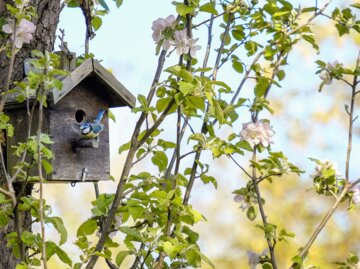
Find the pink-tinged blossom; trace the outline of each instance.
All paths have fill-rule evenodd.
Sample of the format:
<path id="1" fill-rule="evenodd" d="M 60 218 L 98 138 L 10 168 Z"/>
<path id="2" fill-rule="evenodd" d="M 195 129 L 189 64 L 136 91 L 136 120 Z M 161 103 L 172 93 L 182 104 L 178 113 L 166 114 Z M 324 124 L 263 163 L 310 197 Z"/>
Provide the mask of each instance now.
<path id="1" fill-rule="evenodd" d="M 6 33 L 11 34 L 12 32 L 12 36 L 11 39 L 13 40 L 15 39 L 15 47 L 19 49 L 22 47 L 23 43 L 30 43 L 33 37 L 33 35 L 32 35 L 36 28 L 36 26 L 31 22 L 24 18 L 20 20 L 19 24 L 16 28 L 16 31 L 15 38 L 13 33 L 14 27 L 14 23 L 15 22 L 11 21 L 7 24 L 3 25 L 2 30 Z"/>
<path id="2" fill-rule="evenodd" d="M 195 43 L 199 40 L 198 39 L 190 38 L 188 37 L 186 29 L 179 31 L 175 31 L 174 38 L 174 46 L 176 47 L 177 55 L 179 55 L 186 54 L 190 52 L 191 57 L 195 58 L 196 56 L 196 51 L 200 50 L 202 46 L 200 46 Z"/>
<path id="3" fill-rule="evenodd" d="M 329 160 L 324 160 L 320 161 L 320 164 L 315 165 L 315 170 L 312 174 L 311 176 L 314 178 L 318 177 L 322 177 L 323 175 L 323 171 L 330 170 L 332 170 L 331 169 L 335 171 L 334 173 L 335 173 L 334 175 L 338 177 L 342 175 L 338 173 L 337 172 L 337 167 L 336 163 L 333 162 Z"/>
<path id="4" fill-rule="evenodd" d="M 332 80 L 332 78 L 330 74 L 327 70 L 322 70 L 319 75 L 320 79 L 322 80 L 324 84 L 328 85 L 331 84 Z"/>
<path id="5" fill-rule="evenodd" d="M 176 46 L 176 50 L 178 55 L 186 54 L 189 52 L 188 39 L 186 29 L 179 31 L 175 31 L 174 38 L 174 45 Z"/>
<path id="6" fill-rule="evenodd" d="M 251 122 L 242 124 L 244 125 L 240 133 L 241 138 L 249 143 L 252 148 L 257 145 L 261 144 L 264 147 L 268 147 L 272 142 L 273 144 L 272 138 L 274 134 L 274 132 L 268 122 L 260 121 L 259 121 L 255 123 Z"/>
<path id="7" fill-rule="evenodd" d="M 248 261 L 248 263 L 251 269 L 256 269 L 256 268 L 260 261 L 260 257 L 266 255 L 268 251 L 266 250 L 263 251 L 263 252 L 259 254 L 255 252 L 251 251 L 247 251 Z"/>
<path id="8" fill-rule="evenodd" d="M 170 28 L 174 29 L 176 23 L 176 19 L 174 15 L 170 15 L 166 18 L 159 18 L 152 23 L 152 28 L 153 32 L 152 37 L 155 42 L 158 43 L 162 40 L 164 40 L 162 45 L 164 49 L 169 49 L 170 47 L 170 42 L 166 39 L 164 35 L 164 31 L 168 28 Z"/>
<path id="9" fill-rule="evenodd" d="M 240 204 L 240 207 L 239 208 L 243 211 L 247 210 L 250 206 L 250 204 L 246 201 L 244 196 L 239 194 L 235 196 L 234 199 L 235 202 Z"/>
<path id="10" fill-rule="evenodd" d="M 200 50 L 201 48 L 201 46 L 200 45 L 196 45 L 197 40 L 198 42 L 198 37 L 197 39 L 191 38 L 188 40 L 188 44 L 190 51 L 190 53 L 191 57 L 195 58 L 196 56 L 196 51 Z"/>
<path id="11" fill-rule="evenodd" d="M 355 185 L 357 186 L 352 187 L 350 191 L 353 193 L 352 200 L 355 205 L 359 205 L 360 203 L 360 187 L 359 185 Z"/>

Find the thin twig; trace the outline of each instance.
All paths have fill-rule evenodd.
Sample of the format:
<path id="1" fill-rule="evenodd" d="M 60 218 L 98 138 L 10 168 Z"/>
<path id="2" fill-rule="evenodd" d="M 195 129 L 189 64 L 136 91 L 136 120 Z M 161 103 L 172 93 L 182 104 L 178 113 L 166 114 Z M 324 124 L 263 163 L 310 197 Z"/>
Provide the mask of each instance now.
<path id="1" fill-rule="evenodd" d="M 41 249 L 41 259 L 43 262 L 43 269 L 47 269 L 46 244 L 45 234 L 44 211 L 44 207 L 43 188 L 44 180 L 42 172 L 42 163 L 41 140 L 42 133 L 43 103 L 44 86 L 46 86 L 44 84 L 40 89 L 39 94 L 39 111 L 37 133 L 37 139 L 36 137 L 37 145 L 37 153 L 38 161 L 37 159 L 38 165 L 38 175 L 40 180 L 39 207 L 39 215 L 41 230 L 41 240 L 42 244 Z M 45 68 L 45 73 L 47 72 Z"/>
<path id="2" fill-rule="evenodd" d="M 232 155 L 228 154 L 227 156 L 243 171 L 250 179 L 252 179 L 252 175 L 249 174 L 244 167 L 243 167 L 234 159 Z"/>
<path id="3" fill-rule="evenodd" d="M 196 28 L 204 24 L 209 22 L 212 23 L 214 19 L 218 18 L 218 17 L 222 16 L 228 12 L 230 11 L 225 11 L 216 15 L 212 15 L 211 18 L 208 19 L 203 21 L 200 23 L 193 25 L 192 28 Z"/>
<path id="4" fill-rule="evenodd" d="M 252 176 L 251 178 L 256 194 L 257 201 L 259 209 L 263 224 L 265 230 L 268 224 L 266 215 L 264 210 L 261 196 L 257 180 L 256 181 L 257 176 L 256 173 L 256 169 L 253 165 L 252 172 Z M 271 238 L 266 238 L 270 254 L 271 260 L 271 262 L 273 269 L 277 269 L 276 259 L 275 256 L 274 249 L 276 242 L 274 238 L 272 242 Z M 257 148 L 255 147 L 253 152 L 252 161 L 256 163 L 256 154 Z"/>

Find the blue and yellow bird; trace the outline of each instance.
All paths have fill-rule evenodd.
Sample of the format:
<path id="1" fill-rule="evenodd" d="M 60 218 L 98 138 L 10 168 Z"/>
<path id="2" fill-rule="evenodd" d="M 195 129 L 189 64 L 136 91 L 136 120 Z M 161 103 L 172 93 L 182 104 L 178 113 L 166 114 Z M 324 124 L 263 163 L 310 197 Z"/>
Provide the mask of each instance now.
<path id="1" fill-rule="evenodd" d="M 99 135 L 104 128 L 104 125 L 100 123 L 102 119 L 105 112 L 105 110 L 100 110 L 95 120 L 91 123 L 87 122 L 83 123 L 80 124 L 80 131 L 82 138 L 89 139 L 93 139 L 98 138 Z"/>

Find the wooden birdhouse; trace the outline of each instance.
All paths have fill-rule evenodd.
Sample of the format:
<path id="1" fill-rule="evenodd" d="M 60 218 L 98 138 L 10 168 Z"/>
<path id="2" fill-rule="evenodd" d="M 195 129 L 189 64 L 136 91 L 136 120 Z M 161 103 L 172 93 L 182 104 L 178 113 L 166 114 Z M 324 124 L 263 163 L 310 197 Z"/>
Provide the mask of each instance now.
<path id="1" fill-rule="evenodd" d="M 109 108 L 125 106 L 134 107 L 136 99 L 113 75 L 94 59 L 88 59 L 62 80 L 63 84 L 62 90 L 51 90 L 48 96 L 48 106 L 44 108 L 43 133 L 48 133 L 53 142 L 51 149 L 55 157 L 51 160 L 54 171 L 45 178 L 50 182 L 68 182 L 97 181 L 109 179 L 110 173 L 109 142 L 109 122 L 108 112 Z M 13 146 L 20 142 L 25 142 L 27 137 L 26 131 L 28 119 L 25 107 L 16 101 L 16 96 L 9 96 L 5 106 L 6 113 L 10 116 L 10 123 L 15 127 L 14 137 L 6 137 L 6 161 L 9 172 L 20 159 L 14 155 Z M 85 135 L 89 129 L 83 126 L 85 122 L 94 123 L 100 111 L 106 111 L 99 122 L 103 128 L 97 138 Z M 36 123 L 31 134 L 36 134 Z"/>

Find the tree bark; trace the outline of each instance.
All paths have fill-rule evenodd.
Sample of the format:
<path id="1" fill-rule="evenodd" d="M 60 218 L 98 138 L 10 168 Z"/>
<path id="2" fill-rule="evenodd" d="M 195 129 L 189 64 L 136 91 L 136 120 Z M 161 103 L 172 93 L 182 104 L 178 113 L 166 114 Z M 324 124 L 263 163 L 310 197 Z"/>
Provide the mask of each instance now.
<path id="1" fill-rule="evenodd" d="M 16 54 L 12 79 L 12 81 L 20 81 L 24 78 L 23 63 L 25 59 L 30 57 L 31 51 L 35 49 L 42 51 L 52 51 L 54 47 L 56 30 L 59 20 L 59 16 L 61 11 L 60 6 L 60 0 L 31 0 L 30 3 L 32 6 L 36 7 L 38 18 L 33 20 L 33 23 L 37 26 L 33 39 L 30 44 L 24 44 L 23 48 Z M 11 250 L 6 245 L 6 240 L 5 238 L 8 233 L 15 231 L 14 222 L 12 221 L 5 227 L 0 229 L 0 269 L 14 269 L 19 260 L 14 257 Z M 3 92 L 8 71 L 9 65 L 9 61 L 4 52 L 0 54 L 0 91 Z M 31 229 L 31 217 L 30 212 L 25 212 L 20 215 L 21 230 L 27 230 Z M 6 3 L 13 3 L 9 0 L 4 1 L 0 1 L 0 15 L 7 14 L 5 6 Z M 0 185 L 6 188 L 6 183 L 4 177 L 0 177 Z M 31 195 L 31 186 L 25 188 L 26 190 L 25 195 Z M 6 40 L 0 40 L 0 47 Z"/>

